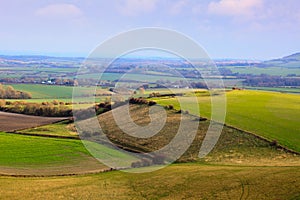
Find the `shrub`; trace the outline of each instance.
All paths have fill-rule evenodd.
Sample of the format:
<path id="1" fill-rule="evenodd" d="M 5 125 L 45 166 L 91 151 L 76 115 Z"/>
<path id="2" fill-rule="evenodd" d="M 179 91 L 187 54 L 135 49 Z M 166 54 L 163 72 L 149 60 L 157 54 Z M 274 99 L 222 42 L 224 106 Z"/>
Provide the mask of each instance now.
<path id="1" fill-rule="evenodd" d="M 148 104 L 150 106 L 151 106 L 158 104 L 154 101 L 149 101 Z"/>
<path id="2" fill-rule="evenodd" d="M 0 83 L 0 98 L 13 99 L 28 99 L 32 98 L 32 95 L 30 93 L 26 92 L 19 91 L 15 90 L 12 86 L 7 86 L 5 89 Z"/>
<path id="3" fill-rule="evenodd" d="M 271 146 L 276 147 L 278 146 L 278 141 L 277 140 L 273 140 L 270 144 Z"/>
<path id="4" fill-rule="evenodd" d="M 4 99 L 0 99 L 0 107 L 4 107 L 6 105 L 6 101 Z"/>
<path id="5" fill-rule="evenodd" d="M 182 110 L 181 109 L 176 112 L 177 113 L 179 114 L 182 113 Z"/>
<path id="6" fill-rule="evenodd" d="M 132 168 L 135 168 L 142 167 L 142 162 L 140 161 L 135 161 L 137 162 L 133 162 L 131 165 Z"/>
<path id="7" fill-rule="evenodd" d="M 174 108 L 174 106 L 172 105 L 168 105 L 168 109 L 173 110 Z"/>
<path id="8" fill-rule="evenodd" d="M 58 100 L 54 100 L 52 101 L 53 105 L 58 105 L 59 103 L 59 101 Z"/>
<path id="9" fill-rule="evenodd" d="M 144 158 L 142 158 L 141 161 L 143 166 L 150 166 L 152 163 L 152 161 L 148 159 Z"/>
<path id="10" fill-rule="evenodd" d="M 155 155 L 152 159 L 153 164 L 157 164 L 160 165 L 165 163 L 164 160 L 165 160 L 165 156 L 161 154 L 156 154 L 158 155 Z"/>

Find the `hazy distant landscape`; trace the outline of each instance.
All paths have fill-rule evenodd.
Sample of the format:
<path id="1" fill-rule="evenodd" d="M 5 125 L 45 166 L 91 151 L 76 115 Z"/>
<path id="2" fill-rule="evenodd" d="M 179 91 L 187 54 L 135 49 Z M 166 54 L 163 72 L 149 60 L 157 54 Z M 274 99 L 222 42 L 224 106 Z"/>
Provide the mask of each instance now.
<path id="1" fill-rule="evenodd" d="M 0 56 L 0 82 L 16 84 L 19 83 L 29 83 L 51 85 L 60 85 L 73 86 L 77 79 L 81 79 L 81 81 L 86 81 L 87 85 L 98 81 L 99 68 L 89 66 L 83 74 L 76 74 L 85 58 L 79 58 L 35 56 Z M 226 87 L 238 86 L 241 87 L 265 87 L 264 90 L 277 90 L 282 87 L 282 91 L 298 92 L 297 88 L 300 86 L 299 79 L 300 74 L 299 69 L 300 57 L 300 53 L 296 53 L 282 58 L 266 61 L 258 61 L 230 59 L 222 60 L 215 60 L 215 63 L 219 70 L 219 74 L 210 74 L 210 78 L 213 82 L 215 76 L 221 76 Z M 205 73 L 205 64 L 200 61 L 196 61 L 197 65 L 193 67 L 186 61 L 180 59 L 156 58 L 124 58 L 116 61 L 106 70 L 101 78 L 100 86 L 114 86 L 122 74 L 130 71 L 130 78 L 140 82 L 144 79 L 142 75 L 146 76 L 147 80 L 151 80 L 153 84 L 159 85 L 161 80 L 162 82 L 171 81 L 170 86 L 175 84 L 178 88 L 183 88 L 187 86 L 181 85 L 177 82 L 181 79 L 176 74 L 172 74 L 170 70 L 161 68 L 161 64 L 172 68 L 193 82 L 197 83 L 201 77 L 200 72 L 195 71 L 194 67 Z M 152 65 L 145 69 L 136 67 L 139 65 Z"/>
<path id="2" fill-rule="evenodd" d="M 84 74 L 76 75 L 83 58 L 69 58 L 34 56 L 1 56 L 0 77 L 2 96 L 0 107 L 0 125 L 1 154 L 0 159 L 1 191 L 5 198 L 20 197 L 20 193 L 7 187 L 7 184 L 15 184 L 31 193 L 26 184 L 32 185 L 51 179 L 52 184 L 47 186 L 47 192 L 42 184 L 37 187 L 38 195 L 46 195 L 53 199 L 55 194 L 66 195 L 68 191 L 76 189 L 72 194 L 87 198 L 105 198 L 112 196 L 117 199 L 138 198 L 142 195 L 147 199 L 155 198 L 181 198 L 200 196 L 204 198 L 222 198 L 227 195 L 232 197 L 265 199 L 282 198 L 298 199 L 299 193 L 300 136 L 299 132 L 300 106 L 300 69 L 299 53 L 271 61 L 216 60 L 215 63 L 221 74 L 212 74 L 204 81 L 199 73 L 187 62 L 165 58 L 146 59 L 142 58 L 119 60 L 107 69 L 99 82 L 97 77 L 98 69 L 91 67 Z M 108 156 L 127 160 L 130 167 L 150 169 L 166 162 L 168 158 L 150 157 L 146 160 L 110 148 L 94 129 L 83 133 L 78 133 L 72 117 L 74 112 L 81 112 L 92 105 L 97 115 L 104 134 L 117 146 L 131 152 L 150 152 L 161 148 L 172 140 L 180 123 L 184 119 L 191 123 L 197 123 L 197 116 L 201 119 L 196 136 L 188 150 L 173 164 L 162 170 L 151 172 L 151 177 L 164 177 L 164 189 L 157 194 L 156 190 L 144 185 L 157 184 L 155 179 L 142 175 L 126 174 L 116 171 L 101 163 L 97 159 L 103 160 Z M 167 111 L 167 122 L 162 130 L 156 135 L 147 139 L 137 139 L 127 135 L 115 124 L 111 109 L 121 106 L 126 102 L 130 104 L 130 114 L 134 122 L 143 127 L 149 123 L 149 107 L 160 105 Z M 211 153 L 204 158 L 199 158 L 198 154 L 210 122 L 212 115 L 212 98 L 221 98 L 225 95 L 227 110 L 225 125 L 218 142 Z M 126 84 L 132 99 L 111 100 L 111 97 L 119 92 L 116 84 Z M 221 89 L 217 84 L 208 89 L 205 81 L 214 81 L 222 77 L 225 87 L 225 94 L 217 92 Z M 97 148 L 97 154 L 92 156 L 81 142 L 80 138 Z M 201 185 L 206 187 L 205 192 L 186 186 L 182 188 L 183 175 L 190 185 Z M 179 72 L 184 76 L 180 77 L 165 68 L 160 68 L 161 63 Z M 73 88 L 81 90 L 74 103 Z M 62 190 L 54 189 L 62 183 L 70 185 Z M 207 67 L 199 62 L 196 67 L 200 72 Z M 190 103 L 195 96 L 201 113 L 196 110 L 196 104 Z M 217 179 L 225 180 L 224 184 L 216 184 Z M 94 103 L 88 101 L 92 94 L 95 99 Z M 191 84 L 186 86 L 185 79 L 189 80 Z M 257 179 L 260 173 L 264 174 L 263 178 Z M 78 183 L 83 181 L 87 182 L 85 186 Z M 97 188 L 97 193 L 92 191 L 93 186 Z M 121 77 L 128 72 L 126 79 Z M 145 69 L 139 65 L 148 65 Z M 178 102 L 185 102 L 182 107 Z M 206 176 L 215 177 L 208 180 Z M 91 85 L 97 87 L 96 92 Z M 79 87 L 78 82 L 84 84 Z"/>
<path id="3" fill-rule="evenodd" d="M 156 200 L 223 200 L 296 200 L 300 199 L 300 7 L 299 0 L 205 0 L 201 1 L 185 0 L 128 0 L 108 1 L 100 0 L 76 1 L 38 0 L 24 1 L 0 1 L 0 200 L 26 199 Z"/>

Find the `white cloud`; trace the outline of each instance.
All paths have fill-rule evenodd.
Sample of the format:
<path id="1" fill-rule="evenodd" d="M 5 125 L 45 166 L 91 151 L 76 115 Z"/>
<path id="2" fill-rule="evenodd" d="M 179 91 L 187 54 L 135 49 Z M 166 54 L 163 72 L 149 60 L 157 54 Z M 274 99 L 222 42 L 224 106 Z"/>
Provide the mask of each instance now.
<path id="1" fill-rule="evenodd" d="M 55 18 L 59 19 L 64 18 L 70 18 L 79 17 L 83 15 L 82 11 L 76 6 L 72 4 L 52 4 L 38 9 L 35 14 L 39 16 L 50 18 Z"/>
<path id="2" fill-rule="evenodd" d="M 263 0 L 221 0 L 217 2 L 211 2 L 208 6 L 208 12 L 214 14 L 222 15 L 235 16 L 251 16 L 255 14 L 256 9 L 262 8 L 263 4 Z"/>
<path id="3" fill-rule="evenodd" d="M 138 15 L 142 13 L 148 13 L 153 11 L 156 7 L 157 0 L 126 0 L 122 2 L 124 3 L 119 4 L 118 7 L 119 10 L 123 15 L 134 16 Z"/>
<path id="4" fill-rule="evenodd" d="M 171 14 L 180 14 L 183 8 L 188 5 L 188 0 L 180 0 L 176 2 L 172 2 L 173 5 L 171 6 L 169 10 Z"/>

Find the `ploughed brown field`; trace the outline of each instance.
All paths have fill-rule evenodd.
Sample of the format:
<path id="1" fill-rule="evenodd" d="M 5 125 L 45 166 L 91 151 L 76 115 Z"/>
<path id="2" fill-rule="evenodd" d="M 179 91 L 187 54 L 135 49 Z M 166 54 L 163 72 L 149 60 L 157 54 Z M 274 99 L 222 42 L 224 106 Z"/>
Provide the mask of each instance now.
<path id="1" fill-rule="evenodd" d="M 0 131 L 13 131 L 18 130 L 35 127 L 52 123 L 60 121 L 65 119 L 67 118 L 51 117 L 46 117 L 32 116 L 20 114 L 3 112 L 0 112 Z"/>

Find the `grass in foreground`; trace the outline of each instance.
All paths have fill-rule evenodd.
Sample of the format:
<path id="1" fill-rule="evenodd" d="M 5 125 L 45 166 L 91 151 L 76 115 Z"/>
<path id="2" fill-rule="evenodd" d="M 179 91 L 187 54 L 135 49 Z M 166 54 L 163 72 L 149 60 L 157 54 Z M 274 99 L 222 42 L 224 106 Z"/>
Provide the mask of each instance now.
<path id="1" fill-rule="evenodd" d="M 0 187 L 1 197 L 5 199 L 39 199 L 43 198 L 54 199 L 292 199 L 299 199 L 300 195 L 300 167 L 251 167 L 229 166 L 215 166 L 196 164 L 176 164 L 155 172 L 139 174 L 132 174 L 117 171 L 93 175 L 70 177 L 36 178 L 21 178 L 0 177 Z"/>

